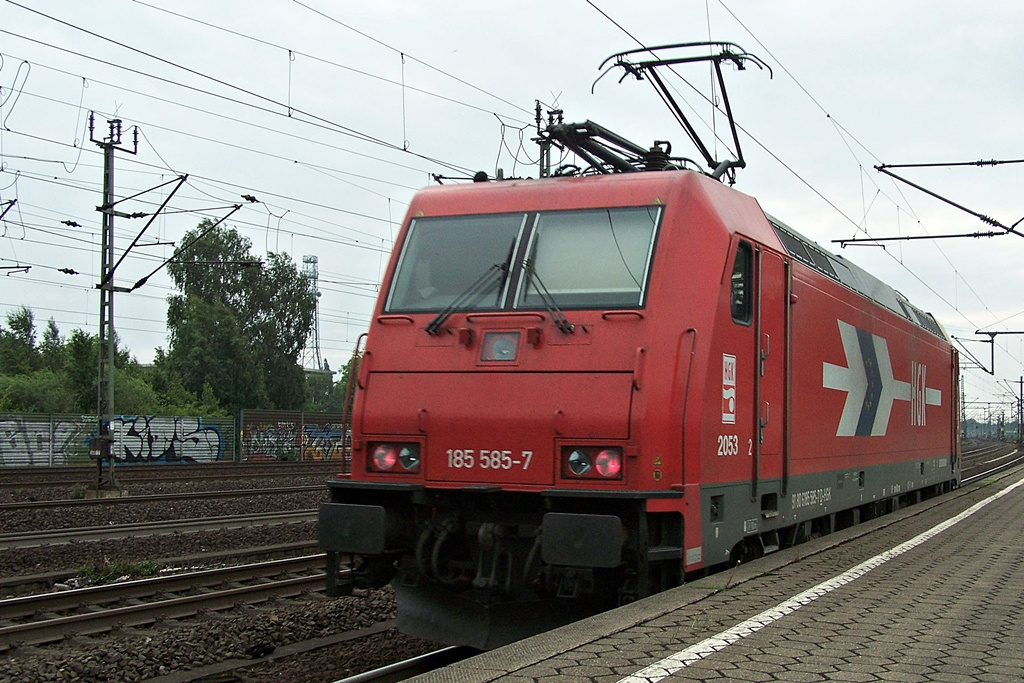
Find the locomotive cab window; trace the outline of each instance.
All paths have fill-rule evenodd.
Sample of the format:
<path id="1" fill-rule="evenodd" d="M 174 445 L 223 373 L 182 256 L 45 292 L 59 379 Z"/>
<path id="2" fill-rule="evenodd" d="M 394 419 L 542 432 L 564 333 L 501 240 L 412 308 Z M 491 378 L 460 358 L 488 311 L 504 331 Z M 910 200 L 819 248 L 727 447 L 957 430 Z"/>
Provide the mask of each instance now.
<path id="1" fill-rule="evenodd" d="M 643 307 L 656 232 L 661 215 L 661 206 L 645 206 L 569 211 L 417 218 L 410 223 L 385 305 L 386 313 L 406 313 L 448 311 L 544 310 L 552 305 L 566 309 Z"/>
<path id="2" fill-rule="evenodd" d="M 648 270 L 656 227 L 660 211 L 654 207 L 625 208 L 541 213 L 538 218 L 516 308 L 538 308 L 544 306 L 544 295 L 548 293 L 557 306 L 565 308 L 605 308 L 636 307 L 643 303 Z"/>
<path id="3" fill-rule="evenodd" d="M 731 314 L 734 321 L 741 324 L 749 324 L 751 320 L 752 306 L 752 273 L 753 253 L 750 243 L 740 242 L 737 248 L 730 280 L 730 304 Z"/>
<path id="4" fill-rule="evenodd" d="M 501 306 L 512 251 L 521 232 L 525 218 L 523 214 L 498 214 L 494 215 L 424 218 L 414 220 L 409 229 L 386 305 L 387 312 L 438 311 L 457 302 L 462 310 L 495 310 Z"/>

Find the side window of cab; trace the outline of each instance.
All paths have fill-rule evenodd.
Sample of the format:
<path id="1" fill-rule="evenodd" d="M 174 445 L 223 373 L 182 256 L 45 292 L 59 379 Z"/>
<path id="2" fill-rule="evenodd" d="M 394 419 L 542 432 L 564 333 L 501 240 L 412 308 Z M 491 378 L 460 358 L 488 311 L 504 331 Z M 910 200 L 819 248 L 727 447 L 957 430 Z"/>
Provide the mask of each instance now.
<path id="1" fill-rule="evenodd" d="M 733 321 L 739 324 L 747 325 L 751 324 L 752 312 L 753 286 L 752 279 L 753 250 L 750 243 L 741 241 L 737 246 L 730 281 L 730 308 Z"/>

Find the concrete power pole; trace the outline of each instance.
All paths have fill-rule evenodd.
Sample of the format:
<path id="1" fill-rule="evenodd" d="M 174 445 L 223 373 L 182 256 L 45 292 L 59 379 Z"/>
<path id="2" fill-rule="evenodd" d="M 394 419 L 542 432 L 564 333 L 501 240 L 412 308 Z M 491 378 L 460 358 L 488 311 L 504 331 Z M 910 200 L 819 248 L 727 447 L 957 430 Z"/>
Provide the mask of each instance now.
<path id="1" fill-rule="evenodd" d="M 109 135 L 101 140 L 94 138 L 94 114 L 90 113 L 89 120 L 90 140 L 102 148 L 104 155 L 104 175 L 103 204 L 96 209 L 102 213 L 101 279 L 97 287 L 100 293 L 99 349 L 97 407 L 97 432 L 90 445 L 90 456 L 97 459 L 97 492 L 104 490 L 115 490 L 119 488 L 114 473 L 115 464 L 112 450 L 113 438 L 110 429 L 113 416 L 113 405 L 115 339 L 113 294 L 116 290 L 113 280 L 114 258 L 114 174 L 114 155 L 115 149 L 135 155 L 138 149 L 138 127 L 134 128 L 134 148 L 123 147 L 121 141 L 121 119 L 108 119 Z M 109 463 L 109 475 L 104 479 L 104 460 Z"/>

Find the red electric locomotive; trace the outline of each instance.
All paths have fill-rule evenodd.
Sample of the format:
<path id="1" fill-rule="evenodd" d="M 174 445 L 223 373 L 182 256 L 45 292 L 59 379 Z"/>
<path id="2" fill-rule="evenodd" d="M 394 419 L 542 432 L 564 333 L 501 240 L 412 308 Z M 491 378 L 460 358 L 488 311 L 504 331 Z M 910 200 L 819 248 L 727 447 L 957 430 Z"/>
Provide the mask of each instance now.
<path id="1" fill-rule="evenodd" d="M 687 575 L 762 555 L 958 485 L 957 354 L 933 317 L 848 261 L 827 252 L 763 212 L 757 201 L 702 173 L 673 169 L 658 145 L 629 161 L 632 170 L 669 169 L 433 187 L 415 195 L 390 261 L 359 368 L 352 425 L 351 476 L 329 481 L 330 501 L 320 507 L 319 542 L 328 555 L 328 588 L 332 595 L 391 583 L 397 595 L 399 628 L 427 639 L 487 648 L 680 584 Z M 587 140 L 580 153 L 608 166 L 608 147 L 593 146 L 604 130 L 590 124 L 548 126 L 557 140 Z M 352 572 L 339 571 L 344 556 L 355 556 Z M 604 134 L 623 150 L 626 141 Z"/>

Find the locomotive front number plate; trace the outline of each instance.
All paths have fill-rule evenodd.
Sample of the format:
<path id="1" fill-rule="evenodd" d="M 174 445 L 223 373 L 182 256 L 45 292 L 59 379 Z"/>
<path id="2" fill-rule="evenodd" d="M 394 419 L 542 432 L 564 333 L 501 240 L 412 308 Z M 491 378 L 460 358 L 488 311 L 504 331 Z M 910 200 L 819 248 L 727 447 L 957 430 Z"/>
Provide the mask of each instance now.
<path id="1" fill-rule="evenodd" d="M 533 451 L 527 450 L 520 451 L 514 458 L 512 450 L 464 449 L 447 449 L 447 467 L 458 469 L 476 469 L 510 470 L 514 468 L 528 469 L 533 456 Z"/>

